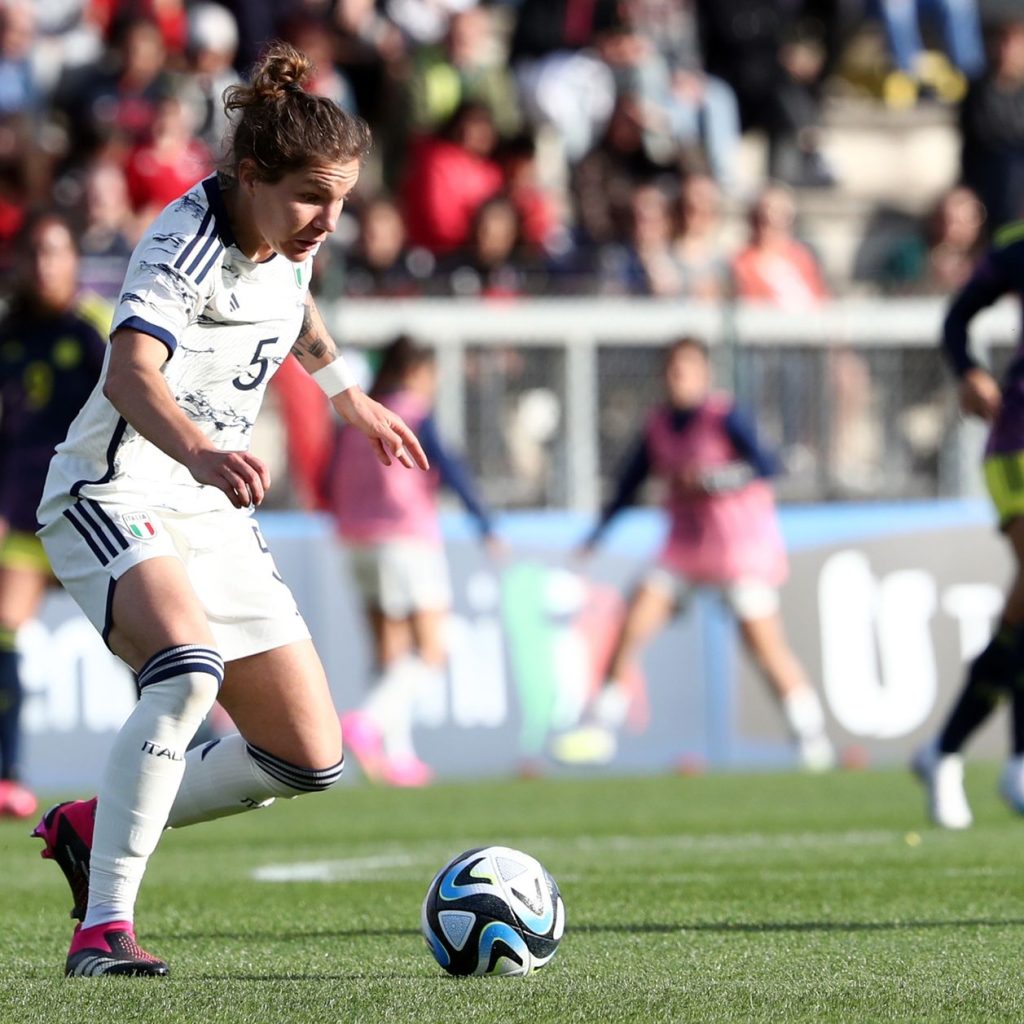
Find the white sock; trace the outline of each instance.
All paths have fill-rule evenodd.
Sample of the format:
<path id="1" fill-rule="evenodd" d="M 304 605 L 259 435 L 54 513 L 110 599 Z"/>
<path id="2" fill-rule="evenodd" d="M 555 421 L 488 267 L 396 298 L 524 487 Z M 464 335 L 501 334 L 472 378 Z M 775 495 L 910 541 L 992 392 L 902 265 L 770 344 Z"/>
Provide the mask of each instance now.
<path id="1" fill-rule="evenodd" d="M 791 731 L 799 739 L 813 739 L 823 735 L 825 728 L 825 717 L 823 708 L 815 691 L 808 688 L 797 690 L 782 698 L 782 710 Z"/>
<path id="2" fill-rule="evenodd" d="M 99 791 L 93 845 L 91 855 L 88 909 L 83 928 L 118 920 L 132 921 L 137 894 L 150 855 L 157 845 L 185 769 L 185 753 L 188 744 L 214 702 L 223 676 L 223 661 L 216 651 L 196 645 L 179 645 L 154 654 L 139 673 L 140 700 L 114 741 Z"/>
<path id="3" fill-rule="evenodd" d="M 410 654 L 399 659 L 387 668 L 365 702 L 362 709 L 371 719 L 381 733 L 385 754 L 389 759 L 416 757 L 412 739 L 413 713 L 417 688 L 435 673 L 419 656 Z"/>
<path id="4" fill-rule="evenodd" d="M 629 696 L 624 686 L 618 681 L 612 680 L 605 683 L 592 704 L 592 714 L 596 723 L 611 730 L 618 730 L 625 722 L 629 708 Z"/>
<path id="5" fill-rule="evenodd" d="M 238 733 L 208 742 L 188 752 L 184 777 L 167 820 L 167 827 L 181 827 L 269 806 L 277 796 L 291 797 L 328 788 L 340 779 L 344 762 L 322 769 L 313 769 L 291 764 L 247 743 Z"/>

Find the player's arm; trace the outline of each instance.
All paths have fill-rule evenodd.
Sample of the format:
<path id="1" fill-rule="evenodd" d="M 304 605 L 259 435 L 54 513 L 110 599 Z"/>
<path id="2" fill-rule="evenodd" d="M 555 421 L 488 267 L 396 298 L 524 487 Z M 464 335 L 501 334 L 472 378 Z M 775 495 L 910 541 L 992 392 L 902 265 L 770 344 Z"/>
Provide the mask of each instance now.
<path id="1" fill-rule="evenodd" d="M 292 353 L 323 390 L 340 416 L 367 437 L 381 462 L 390 466 L 393 456 L 406 467 L 429 468 L 429 463 L 416 436 L 400 417 L 365 394 L 357 384 L 353 375 L 330 335 L 311 295 L 307 293 L 303 322 L 298 336 L 292 348 Z"/>
<path id="2" fill-rule="evenodd" d="M 420 425 L 419 430 L 423 449 L 429 460 L 438 472 L 442 483 L 453 490 L 458 496 L 467 510 L 474 519 L 483 537 L 491 537 L 494 531 L 492 518 L 479 496 L 472 477 L 463 460 L 446 448 L 441 439 L 432 416 L 427 416 Z"/>
<path id="3" fill-rule="evenodd" d="M 779 465 L 775 454 L 763 445 L 758 437 L 754 422 L 734 406 L 725 417 L 724 428 L 739 458 L 701 473 L 701 483 L 708 494 L 719 494 L 740 489 L 755 479 L 770 478 L 778 473 Z"/>
<path id="4" fill-rule="evenodd" d="M 943 324 L 942 351 L 959 382 L 959 400 L 964 412 L 990 422 L 995 418 L 1001 406 L 1001 389 L 991 373 L 979 363 L 970 351 L 969 327 L 974 315 L 995 302 L 1011 288 L 1011 279 L 1006 264 L 1016 256 L 1019 263 L 1024 250 L 1019 244 L 1009 249 L 993 249 L 981 261 L 970 279 L 953 298 Z"/>
<path id="5" fill-rule="evenodd" d="M 260 504 L 270 483 L 269 473 L 263 462 L 248 452 L 227 452 L 219 450 L 178 405 L 161 370 L 169 356 L 165 343 L 150 335 L 130 328 L 118 328 L 112 336 L 110 359 L 103 388 L 104 394 L 119 413 L 138 433 L 173 459 L 186 467 L 196 480 L 222 490 L 237 508 Z"/>
<path id="6" fill-rule="evenodd" d="M 605 505 L 594 527 L 582 545 L 583 553 L 591 551 L 597 544 L 610 522 L 623 510 L 633 503 L 640 489 L 650 472 L 651 464 L 646 437 L 640 437 L 637 441 L 625 460 L 617 478 L 615 490 L 610 501 Z"/>

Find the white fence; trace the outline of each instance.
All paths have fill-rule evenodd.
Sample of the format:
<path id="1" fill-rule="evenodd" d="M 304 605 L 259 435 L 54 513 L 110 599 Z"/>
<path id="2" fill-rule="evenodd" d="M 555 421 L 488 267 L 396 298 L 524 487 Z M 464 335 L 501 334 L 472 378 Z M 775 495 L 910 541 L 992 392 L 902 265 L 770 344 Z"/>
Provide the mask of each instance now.
<path id="1" fill-rule="evenodd" d="M 945 299 L 845 300 L 800 313 L 737 304 L 699 305 L 657 300 L 395 300 L 322 302 L 324 314 L 336 337 L 351 345 L 379 346 L 403 330 L 438 348 L 442 386 L 436 414 L 444 436 L 465 450 L 489 500 L 497 506 L 551 506 L 593 510 L 639 424 L 642 412 L 660 396 L 660 346 L 682 334 L 697 334 L 711 344 L 717 379 L 756 414 L 766 439 L 781 447 L 788 472 L 778 485 L 783 499 L 818 500 L 833 497 L 900 497 L 973 493 L 978 489 L 976 466 L 984 433 L 980 425 L 963 422 L 956 411 L 954 392 L 938 351 Z M 1020 312 L 1008 300 L 978 317 L 973 332 L 976 353 L 990 352 L 997 366 L 1008 348 L 1019 341 Z"/>

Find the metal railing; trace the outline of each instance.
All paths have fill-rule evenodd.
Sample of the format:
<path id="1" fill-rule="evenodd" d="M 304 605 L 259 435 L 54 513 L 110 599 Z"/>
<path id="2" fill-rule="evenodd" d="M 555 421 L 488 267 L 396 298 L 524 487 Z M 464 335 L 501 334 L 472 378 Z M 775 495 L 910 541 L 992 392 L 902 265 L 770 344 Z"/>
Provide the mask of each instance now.
<path id="1" fill-rule="evenodd" d="M 477 301 L 436 299 L 321 302 L 321 307 L 335 336 L 350 345 L 375 347 L 403 330 L 436 347 L 442 377 L 436 415 L 442 435 L 465 452 L 488 500 L 497 507 L 559 507 L 596 509 L 646 411 L 661 395 L 661 350 L 667 342 L 684 334 L 697 334 L 710 345 L 716 380 L 753 413 L 766 440 L 781 450 L 786 472 L 776 485 L 782 500 L 823 500 L 835 497 L 893 498 L 976 493 L 983 427 L 963 420 L 937 346 L 946 302 L 941 299 L 849 299 L 799 313 L 739 304 L 705 305 L 656 300 L 519 300 Z M 973 329 L 974 351 L 990 354 L 996 368 L 1019 339 L 1020 313 L 1008 300 L 978 316 Z"/>

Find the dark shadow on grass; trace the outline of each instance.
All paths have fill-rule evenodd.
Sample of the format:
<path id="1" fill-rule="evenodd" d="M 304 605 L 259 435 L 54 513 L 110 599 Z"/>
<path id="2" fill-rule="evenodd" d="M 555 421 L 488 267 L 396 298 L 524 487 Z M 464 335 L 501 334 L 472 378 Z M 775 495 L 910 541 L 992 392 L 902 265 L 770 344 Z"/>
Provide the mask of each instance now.
<path id="1" fill-rule="evenodd" d="M 573 924 L 570 919 L 568 929 L 572 934 L 623 934 L 730 933 L 755 934 L 832 932 L 841 933 L 927 930 L 953 928 L 1024 928 L 1024 918 L 961 918 L 944 920 L 848 921 L 735 922 L 660 923 L 656 922 L 604 924 Z M 279 942 L 326 939 L 389 937 L 420 937 L 419 928 L 362 928 L 354 927 L 319 931 L 268 930 L 243 933 L 222 931 L 201 932 L 147 933 L 147 940 L 153 942 L 177 939 L 253 940 L 260 942 Z"/>

